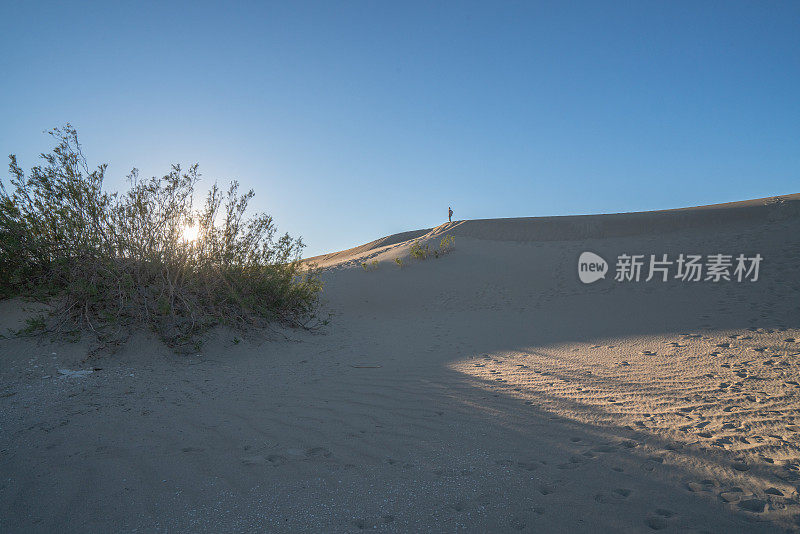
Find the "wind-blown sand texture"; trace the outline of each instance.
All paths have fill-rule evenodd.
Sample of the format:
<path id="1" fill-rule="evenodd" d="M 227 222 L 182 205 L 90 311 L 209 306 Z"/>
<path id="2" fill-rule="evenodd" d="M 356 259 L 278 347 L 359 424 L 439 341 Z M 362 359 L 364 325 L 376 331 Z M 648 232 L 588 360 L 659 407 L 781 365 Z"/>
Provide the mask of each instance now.
<path id="1" fill-rule="evenodd" d="M 240 340 L 222 330 L 210 338 L 199 354 L 177 356 L 140 333 L 116 354 L 86 359 L 90 341 L 71 343 L 15 337 L 0 339 L 0 532 L 209 532 L 288 531 L 647 532 L 780 532 L 800 530 L 800 194 L 787 197 L 681 210 L 614 215 L 465 221 L 388 237 L 351 250 L 312 259 L 325 271 L 324 309 L 333 314 L 329 325 L 316 332 L 277 330 Z M 758 282 L 613 282 L 614 259 L 620 254 L 762 254 Z M 577 277 L 577 256 L 588 249 L 606 258 L 612 271 L 606 279 L 586 286 Z M 455 236 L 455 250 L 439 259 L 417 261 L 407 257 L 411 239 L 422 238 L 434 247 L 445 234 Z M 22 326 L 28 303 L 0 302 L 3 329 Z M 377 259 L 374 271 L 360 266 Z"/>

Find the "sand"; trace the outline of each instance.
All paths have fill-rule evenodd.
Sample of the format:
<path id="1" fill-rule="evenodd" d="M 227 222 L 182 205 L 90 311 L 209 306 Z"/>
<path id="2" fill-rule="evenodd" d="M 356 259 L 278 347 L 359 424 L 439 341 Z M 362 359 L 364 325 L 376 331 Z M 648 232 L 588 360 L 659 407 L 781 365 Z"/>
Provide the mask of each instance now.
<path id="1" fill-rule="evenodd" d="M 800 194 L 788 197 L 672 211 L 594 216 L 460 221 L 388 237 L 351 250 L 312 259 L 324 269 L 324 311 L 331 314 L 330 324 L 315 332 L 275 328 L 242 336 L 224 330 L 212 333 L 198 354 L 174 355 L 147 334 L 137 333 L 117 354 L 87 357 L 92 346 L 88 336 L 79 342 L 19 337 L 0 338 L 0 532 L 358 532 L 364 530 L 397 532 L 780 532 L 800 530 Z M 764 257 L 757 282 L 614 282 L 614 261 L 621 254 L 759 254 Z M 586 286 L 577 279 L 577 260 L 582 251 L 594 251 L 612 264 L 607 278 Z M 408 257 L 411 239 L 422 238 L 434 248 L 444 234 L 456 237 L 452 253 L 421 262 Z M 0 302 L 1 328 L 18 328 L 38 307 L 16 301 Z"/>

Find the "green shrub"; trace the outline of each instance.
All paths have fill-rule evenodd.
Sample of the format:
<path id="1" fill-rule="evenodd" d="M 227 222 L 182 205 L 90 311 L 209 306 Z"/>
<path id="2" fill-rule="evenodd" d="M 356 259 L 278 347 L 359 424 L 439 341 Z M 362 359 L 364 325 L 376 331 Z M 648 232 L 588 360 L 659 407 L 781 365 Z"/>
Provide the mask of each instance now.
<path id="1" fill-rule="evenodd" d="M 403 262 L 402 258 L 395 258 L 395 262 L 402 270 L 403 266 Z"/>
<path id="2" fill-rule="evenodd" d="M 421 260 L 425 260 L 430 255 L 429 248 L 427 244 L 423 245 L 419 240 L 416 240 L 411 246 L 409 251 L 412 258 Z"/>
<path id="3" fill-rule="evenodd" d="M 198 210 L 193 207 L 193 193 L 200 176 L 197 163 L 184 172 L 177 164 L 163 178 L 140 179 L 135 168 L 129 176 L 130 188 L 123 195 L 102 190 L 106 164 L 90 172 L 74 129 L 69 125 L 49 132 L 58 142 L 51 153 L 42 155 L 43 164 L 32 168 L 27 177 L 18 165 L 15 156 L 10 156 L 10 193 L 0 181 L 0 297 L 61 295 L 58 325 L 69 320 L 96 333 L 101 340 L 117 339 L 124 326 L 138 324 L 150 327 L 171 345 L 185 343 L 212 325 L 222 323 L 240 327 L 274 320 L 305 327 L 313 317 L 322 285 L 315 271 L 303 269 L 300 263 L 302 240 L 277 234 L 272 218 L 264 213 L 245 219 L 246 206 L 255 193 L 238 194 L 238 182 L 232 182 L 224 195 L 215 183 Z M 196 228 L 196 240 L 185 238 L 188 227 Z"/>
<path id="4" fill-rule="evenodd" d="M 414 241 L 409 250 L 411 257 L 420 260 L 424 260 L 431 256 L 438 258 L 442 255 L 449 253 L 453 249 L 455 238 L 451 235 L 446 235 L 440 242 L 439 249 L 430 250 L 427 244 L 422 244 L 419 239 Z"/>
<path id="5" fill-rule="evenodd" d="M 448 234 L 440 240 L 439 250 L 440 254 L 445 254 L 450 252 L 453 248 L 455 239 L 454 236 Z"/>

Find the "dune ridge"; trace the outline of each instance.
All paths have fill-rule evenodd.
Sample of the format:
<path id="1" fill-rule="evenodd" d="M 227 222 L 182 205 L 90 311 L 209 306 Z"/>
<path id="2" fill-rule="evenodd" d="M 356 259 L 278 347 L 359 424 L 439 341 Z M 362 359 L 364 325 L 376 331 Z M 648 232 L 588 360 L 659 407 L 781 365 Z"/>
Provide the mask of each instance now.
<path id="1" fill-rule="evenodd" d="M 693 229 L 716 228 L 727 231 L 743 225 L 763 224 L 770 221 L 795 217 L 800 211 L 800 193 L 718 204 L 664 210 L 607 214 L 514 218 L 478 219 L 448 222 L 432 228 L 396 233 L 346 250 L 305 258 L 304 262 L 324 267 L 372 256 L 377 252 L 403 245 L 418 239 L 424 241 L 439 238 L 446 234 L 483 240 L 528 242 L 545 241 L 569 241 L 645 235 L 655 235 Z"/>

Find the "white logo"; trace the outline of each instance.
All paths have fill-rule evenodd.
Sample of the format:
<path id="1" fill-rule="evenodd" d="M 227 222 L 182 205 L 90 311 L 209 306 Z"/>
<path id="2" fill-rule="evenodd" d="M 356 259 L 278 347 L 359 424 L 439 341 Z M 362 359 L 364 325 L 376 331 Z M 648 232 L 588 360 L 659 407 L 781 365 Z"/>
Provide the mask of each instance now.
<path id="1" fill-rule="evenodd" d="M 579 256 L 578 267 L 578 275 L 581 281 L 586 284 L 592 283 L 602 278 L 604 278 L 608 270 L 608 264 L 603 258 L 591 252 L 584 252 Z"/>

